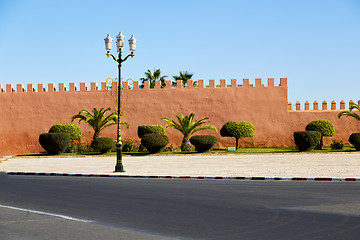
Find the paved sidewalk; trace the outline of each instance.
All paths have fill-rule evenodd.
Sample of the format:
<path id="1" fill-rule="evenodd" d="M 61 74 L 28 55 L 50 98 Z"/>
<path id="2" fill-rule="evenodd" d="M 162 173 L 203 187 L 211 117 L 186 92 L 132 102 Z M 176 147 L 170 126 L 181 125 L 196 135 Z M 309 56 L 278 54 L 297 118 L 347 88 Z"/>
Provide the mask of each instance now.
<path id="1" fill-rule="evenodd" d="M 123 162 L 126 173 L 113 173 L 114 167 L 116 163 L 116 156 L 106 157 L 99 156 L 87 157 L 16 157 L 0 161 L 0 172 L 27 172 L 50 173 L 87 174 L 133 175 L 144 176 L 197 176 L 212 177 L 216 176 L 229 177 L 272 177 L 291 178 L 295 177 L 308 178 L 360 178 L 360 153 L 351 152 L 353 153 L 314 153 L 284 154 L 254 154 L 234 155 L 230 154 L 226 155 L 215 154 L 205 155 L 195 155 L 123 156 Z"/>

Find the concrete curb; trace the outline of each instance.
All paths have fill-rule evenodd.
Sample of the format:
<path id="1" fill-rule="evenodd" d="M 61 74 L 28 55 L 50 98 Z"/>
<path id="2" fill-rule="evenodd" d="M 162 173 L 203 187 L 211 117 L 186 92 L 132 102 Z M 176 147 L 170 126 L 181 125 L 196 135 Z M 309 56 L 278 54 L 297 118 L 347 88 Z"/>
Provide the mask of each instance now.
<path id="1" fill-rule="evenodd" d="M 270 180 L 279 181 L 337 181 L 344 181 L 351 182 L 360 181 L 360 178 L 343 178 L 319 177 L 313 178 L 293 177 L 289 178 L 279 177 L 233 177 L 211 176 L 155 176 L 133 175 L 129 175 L 107 174 L 85 174 L 63 173 L 49 173 L 27 172 L 7 172 L 8 175 L 19 175 L 42 176 L 61 176 L 84 177 L 95 177 L 118 178 L 140 178 L 163 179 L 193 179 L 226 180 L 265 180 L 272 181 Z"/>

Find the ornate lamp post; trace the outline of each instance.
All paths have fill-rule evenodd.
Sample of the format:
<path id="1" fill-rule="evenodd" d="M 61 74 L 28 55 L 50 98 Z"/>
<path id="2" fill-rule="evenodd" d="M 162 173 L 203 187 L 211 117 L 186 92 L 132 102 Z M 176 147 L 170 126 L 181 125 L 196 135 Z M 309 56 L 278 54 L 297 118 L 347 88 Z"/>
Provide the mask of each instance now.
<path id="1" fill-rule="evenodd" d="M 116 36 L 117 40 L 117 45 L 118 59 L 111 54 L 110 55 L 110 51 L 112 47 L 112 43 L 113 39 L 110 36 L 110 34 L 107 34 L 107 37 L 103 40 L 105 40 L 105 46 L 107 53 L 105 54 L 109 57 L 111 56 L 118 64 L 118 108 L 117 112 L 118 116 L 117 129 L 117 141 L 116 145 L 117 155 L 117 161 L 114 172 L 125 172 L 122 162 L 122 143 L 121 138 L 120 119 L 121 113 L 120 115 L 121 99 L 121 71 L 122 63 L 128 59 L 129 57 L 133 58 L 134 56 L 134 52 L 136 48 L 136 44 L 137 40 L 135 39 L 133 34 L 131 37 L 128 41 L 129 41 L 129 46 L 131 53 L 128 55 L 123 59 L 122 60 L 122 55 L 124 44 L 125 35 L 124 37 L 120 31 L 119 34 Z"/>

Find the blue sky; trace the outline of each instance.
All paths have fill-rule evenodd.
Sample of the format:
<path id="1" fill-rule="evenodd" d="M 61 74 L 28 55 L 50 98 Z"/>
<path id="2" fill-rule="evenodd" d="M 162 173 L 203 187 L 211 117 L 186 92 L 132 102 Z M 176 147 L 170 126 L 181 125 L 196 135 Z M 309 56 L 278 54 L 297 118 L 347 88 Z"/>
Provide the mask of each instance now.
<path id="1" fill-rule="evenodd" d="M 128 40 L 133 33 L 138 41 L 135 57 L 125 62 L 123 66 L 123 77 L 139 80 L 147 69 L 161 69 L 163 74 L 168 76 L 177 75 L 181 71 L 186 70 L 194 74 L 193 80 L 226 79 L 238 79 L 249 78 L 252 84 L 256 78 L 274 78 L 277 85 L 281 77 L 288 77 L 288 99 L 292 102 L 319 101 L 360 100 L 360 1 L 352 0 L 305 0 L 301 1 L 261 0 L 248 1 L 234 0 L 192 0 L 170 1 L 163 0 L 111 1 L 80 1 L 0 0 L 0 84 L 57 83 L 103 82 L 109 77 L 115 78 L 117 74 L 117 63 L 105 56 L 104 39 L 109 32 L 114 39 L 121 30 Z M 127 44 L 124 51 L 128 53 Z"/>

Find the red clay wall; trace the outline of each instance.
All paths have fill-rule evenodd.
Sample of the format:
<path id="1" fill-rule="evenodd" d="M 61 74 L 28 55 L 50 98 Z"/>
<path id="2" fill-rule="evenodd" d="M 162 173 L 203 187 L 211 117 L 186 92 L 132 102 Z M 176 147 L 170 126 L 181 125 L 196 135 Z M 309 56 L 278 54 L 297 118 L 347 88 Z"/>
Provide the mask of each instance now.
<path id="1" fill-rule="evenodd" d="M 238 85 L 237 80 L 231 79 L 231 85 L 226 85 L 225 80 L 221 80 L 219 86 L 215 86 L 215 80 L 209 80 L 209 86 L 204 86 L 204 82 L 199 80 L 199 87 L 171 88 L 171 81 L 167 81 L 167 87 L 162 89 L 158 81 L 154 89 L 150 89 L 147 84 L 143 89 L 139 89 L 139 82 L 135 82 L 133 89 L 129 91 L 129 97 L 125 110 L 125 115 L 121 118 L 131 124 L 129 129 L 122 128 L 122 140 L 131 138 L 138 143 L 137 126 L 145 124 L 157 124 L 166 125 L 160 118 L 167 117 L 175 119 L 175 114 L 180 112 L 184 114 L 195 113 L 195 119 L 209 117 L 212 125 L 216 126 L 219 130 L 226 121 L 251 121 L 255 127 L 255 137 L 240 140 L 240 145 L 245 146 L 294 146 L 292 135 L 294 131 L 303 130 L 310 121 L 320 119 L 327 119 L 333 122 L 336 128 L 336 136 L 324 142 L 329 145 L 332 140 L 341 140 L 346 141 L 352 132 L 360 132 L 360 125 L 358 121 L 344 117 L 338 120 L 337 115 L 340 110 L 313 110 L 301 111 L 290 110 L 287 100 L 287 78 L 282 78 L 279 86 L 274 86 L 274 79 L 268 79 L 267 86 L 263 86 L 261 79 L 255 79 L 255 86 L 251 85 L 248 79 L 244 79 L 242 85 Z M 0 127 L 0 155 L 23 154 L 43 151 L 38 142 L 39 134 L 47 132 L 53 124 L 70 122 L 70 118 L 80 110 L 105 107 L 113 107 L 110 95 L 111 90 L 107 90 L 106 83 L 101 83 L 101 89 L 97 88 L 97 83 L 91 83 L 89 90 L 85 83 L 80 83 L 80 88 L 76 89 L 75 84 L 69 84 L 69 88 L 65 90 L 65 84 L 60 84 L 56 90 L 54 84 L 49 84 L 46 91 L 43 84 L 39 84 L 36 91 L 33 85 L 28 84 L 26 92 L 21 84 L 17 85 L 15 90 L 9 83 L 4 90 L 0 84 L 0 106 L 1 110 Z M 198 134 L 212 134 L 218 138 L 218 147 L 234 146 L 234 138 L 222 138 L 219 133 L 205 131 Z M 173 129 L 167 128 L 166 132 L 173 147 L 181 144 L 181 134 Z M 80 125 L 83 131 L 83 141 L 90 142 L 93 131 L 82 122 Z M 116 126 L 112 126 L 105 130 L 102 135 L 111 137 L 115 140 Z M 188 86 L 193 86 L 190 81 Z M 123 90 L 123 95 L 127 94 Z"/>

